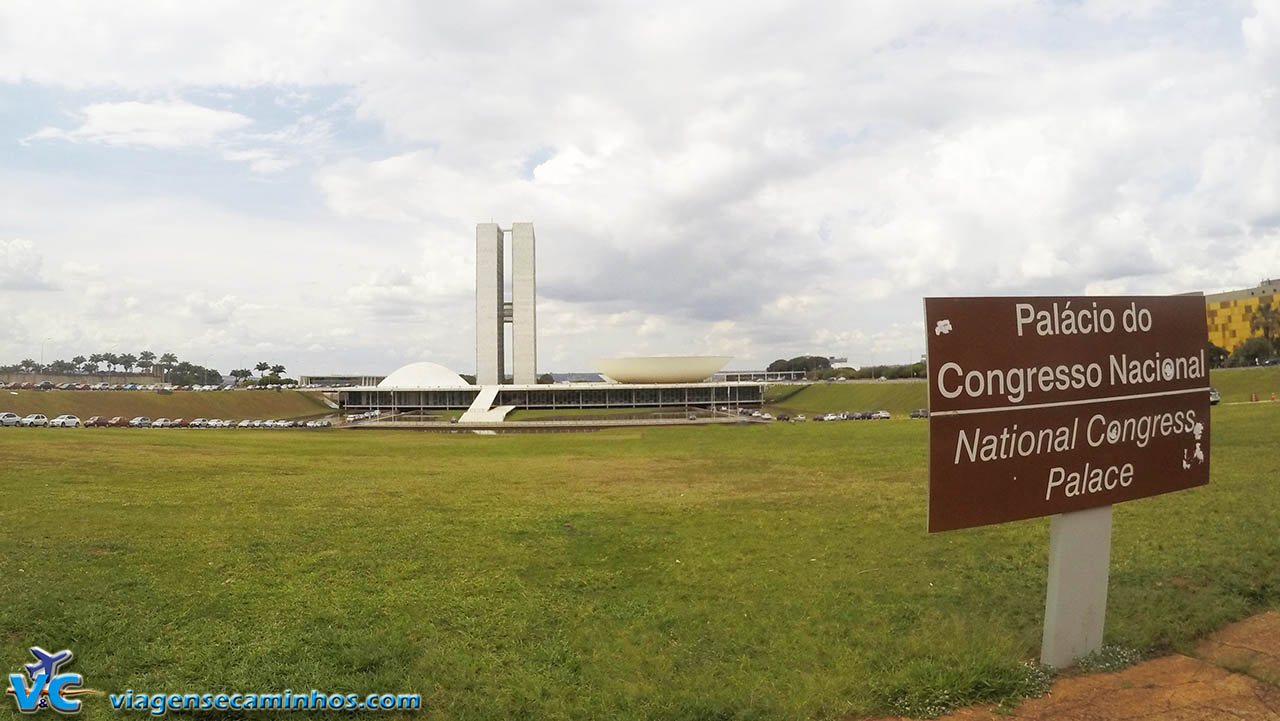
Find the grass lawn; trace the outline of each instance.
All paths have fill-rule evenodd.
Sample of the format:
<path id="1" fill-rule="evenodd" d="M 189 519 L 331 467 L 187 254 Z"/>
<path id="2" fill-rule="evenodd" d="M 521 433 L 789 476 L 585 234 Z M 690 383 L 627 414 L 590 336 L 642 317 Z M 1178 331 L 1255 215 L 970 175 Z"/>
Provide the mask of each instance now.
<path id="1" fill-rule="evenodd" d="M 84 420 L 96 415 L 134 417 L 138 416 L 179 418 L 290 419 L 333 412 L 320 398 L 319 394 L 301 391 L 244 391 L 210 392 L 179 391 L 169 394 L 141 391 L 14 391 L 0 390 L 0 410 L 25 415 L 39 412 L 51 418 L 64 414 L 73 414 Z"/>
<path id="2" fill-rule="evenodd" d="M 136 433 L 0 429 L 0 659 L 15 673 L 31 645 L 73 650 L 86 687 L 113 692 L 256 691 L 421 692 L 424 719 L 829 719 L 1009 697 L 1035 690 L 1040 680 L 1023 663 L 1038 655 L 1048 540 L 1046 519 L 930 536 L 925 533 L 926 423 L 889 422 L 622 430 L 578 435 L 446 436 L 408 432 Z M 1219 407 L 1213 411 L 1213 481 L 1209 487 L 1116 506 L 1107 641 L 1143 650 L 1183 647 L 1199 634 L 1280 602 L 1279 403 Z M 105 699 L 89 698 L 84 718 L 110 718 Z"/>
<path id="3" fill-rule="evenodd" d="M 871 382 L 817 383 L 805 387 L 797 393 L 782 396 L 778 401 L 769 401 L 768 406 L 771 411 L 791 414 L 802 413 L 816 414 L 849 411 L 865 412 L 884 409 L 896 417 L 905 417 L 914 409 L 927 407 L 927 383 L 923 381 L 886 382 Z"/>

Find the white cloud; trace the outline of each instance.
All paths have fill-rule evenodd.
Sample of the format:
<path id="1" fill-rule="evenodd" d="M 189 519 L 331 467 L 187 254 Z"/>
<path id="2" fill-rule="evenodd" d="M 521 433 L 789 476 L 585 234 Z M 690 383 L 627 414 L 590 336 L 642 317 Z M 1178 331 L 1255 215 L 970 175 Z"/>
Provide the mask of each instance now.
<path id="1" fill-rule="evenodd" d="M 251 123 L 250 119 L 238 113 L 213 109 L 181 101 L 160 101 L 152 102 L 126 101 L 111 103 L 96 103 L 83 107 L 83 123 L 72 131 L 48 126 L 28 138 L 38 140 L 59 139 L 74 142 L 102 143 L 108 145 L 171 149 L 211 146 L 225 133 L 243 128 Z"/>
<path id="2" fill-rule="evenodd" d="M 43 290 L 51 290 L 54 286 L 46 277 L 43 270 L 43 257 L 31 241 L 20 239 L 0 239 L 0 290 L 22 291 Z"/>

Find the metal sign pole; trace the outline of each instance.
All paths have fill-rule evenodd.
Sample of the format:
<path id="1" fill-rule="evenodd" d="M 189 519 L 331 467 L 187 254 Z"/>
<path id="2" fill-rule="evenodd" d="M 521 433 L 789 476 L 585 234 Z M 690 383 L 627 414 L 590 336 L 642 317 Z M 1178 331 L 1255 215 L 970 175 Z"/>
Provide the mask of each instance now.
<path id="1" fill-rule="evenodd" d="M 1044 665 L 1057 668 L 1070 666 L 1086 655 L 1101 650 L 1103 637 L 1109 570 L 1112 506 L 1107 505 L 1086 510 L 1055 515 L 1051 518 L 1049 563 L 1041 660 Z"/>

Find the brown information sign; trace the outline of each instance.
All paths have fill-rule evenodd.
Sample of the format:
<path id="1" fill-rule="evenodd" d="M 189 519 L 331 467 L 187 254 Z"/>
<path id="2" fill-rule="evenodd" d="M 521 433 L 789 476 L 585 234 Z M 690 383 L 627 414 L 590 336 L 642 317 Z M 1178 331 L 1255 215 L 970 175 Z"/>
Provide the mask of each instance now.
<path id="1" fill-rule="evenodd" d="M 1204 297 L 1195 296 L 926 298 L 925 307 L 928 354 L 930 453 L 929 532 L 945 531 L 1081 510 L 1208 484 L 1209 474 L 1209 373 L 1204 352 L 1207 337 Z"/>

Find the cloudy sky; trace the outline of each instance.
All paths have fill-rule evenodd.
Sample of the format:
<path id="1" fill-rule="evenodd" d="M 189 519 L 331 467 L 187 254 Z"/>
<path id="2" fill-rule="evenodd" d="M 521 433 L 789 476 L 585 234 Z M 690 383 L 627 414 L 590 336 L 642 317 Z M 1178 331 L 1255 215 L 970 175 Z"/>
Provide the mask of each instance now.
<path id="1" fill-rule="evenodd" d="M 263 360 L 284 363 L 291 372 L 385 372 L 412 360 L 434 360 L 466 373 L 474 369 L 474 224 L 532 220 L 538 237 L 540 370 L 589 370 L 592 357 L 621 354 L 731 353 L 740 369 L 803 353 L 849 356 L 851 363 L 912 361 L 923 352 L 923 295 L 1166 293 L 1246 287 L 1280 274 L 1280 2 L 1221 1 L 711 2 L 167 2 L 101 3 L 7 0 L 0 16 L 0 362 L 102 351 L 165 351 L 227 371 Z"/>

